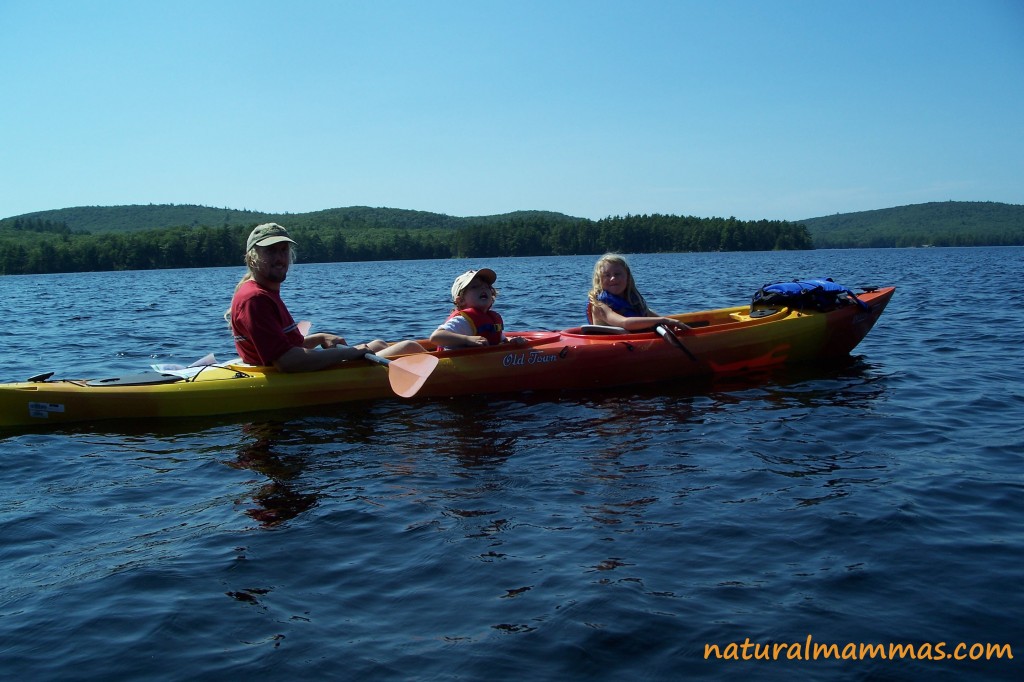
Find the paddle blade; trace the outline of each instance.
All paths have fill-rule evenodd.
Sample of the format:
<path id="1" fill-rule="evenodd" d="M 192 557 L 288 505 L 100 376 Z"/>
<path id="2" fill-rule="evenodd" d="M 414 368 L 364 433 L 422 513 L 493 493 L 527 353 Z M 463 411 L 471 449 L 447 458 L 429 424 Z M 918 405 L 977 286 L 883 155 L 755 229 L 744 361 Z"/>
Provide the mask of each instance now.
<path id="1" fill-rule="evenodd" d="M 391 359 L 388 365 L 389 382 L 394 393 L 402 397 L 409 398 L 414 396 L 421 388 L 437 366 L 439 361 L 436 356 L 427 354 L 415 354 Z"/>

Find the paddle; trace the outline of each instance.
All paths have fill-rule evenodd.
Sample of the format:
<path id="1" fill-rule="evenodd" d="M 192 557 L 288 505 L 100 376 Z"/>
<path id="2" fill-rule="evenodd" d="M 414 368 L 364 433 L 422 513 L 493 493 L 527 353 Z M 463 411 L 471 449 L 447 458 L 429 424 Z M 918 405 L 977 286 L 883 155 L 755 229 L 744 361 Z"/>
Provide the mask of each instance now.
<path id="1" fill-rule="evenodd" d="M 690 359 L 694 362 L 698 362 L 697 358 L 692 353 L 682 342 L 677 336 L 664 325 L 659 325 L 655 327 L 655 331 L 664 339 L 687 354 Z"/>
<path id="2" fill-rule="evenodd" d="M 399 357 L 392 360 L 367 352 L 363 357 L 372 362 L 383 365 L 388 369 L 389 382 L 394 393 L 402 397 L 411 398 L 417 393 L 437 366 L 439 361 L 437 356 L 421 353 Z"/>

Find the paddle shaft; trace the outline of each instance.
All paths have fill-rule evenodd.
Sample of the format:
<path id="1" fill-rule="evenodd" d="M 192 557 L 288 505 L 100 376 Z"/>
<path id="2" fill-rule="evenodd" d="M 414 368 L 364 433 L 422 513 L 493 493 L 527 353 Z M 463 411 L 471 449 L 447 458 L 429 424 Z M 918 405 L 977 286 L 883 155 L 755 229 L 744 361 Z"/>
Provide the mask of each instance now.
<path id="1" fill-rule="evenodd" d="M 368 360 L 377 364 L 380 364 L 386 367 L 386 366 L 390 365 L 392 361 L 386 358 L 382 357 L 370 352 L 366 352 L 363 357 Z"/>
<path id="2" fill-rule="evenodd" d="M 663 325 L 659 325 L 655 327 L 655 331 L 667 342 L 677 347 L 688 355 L 689 358 L 694 362 L 698 362 L 696 357 L 693 354 L 673 332 Z"/>

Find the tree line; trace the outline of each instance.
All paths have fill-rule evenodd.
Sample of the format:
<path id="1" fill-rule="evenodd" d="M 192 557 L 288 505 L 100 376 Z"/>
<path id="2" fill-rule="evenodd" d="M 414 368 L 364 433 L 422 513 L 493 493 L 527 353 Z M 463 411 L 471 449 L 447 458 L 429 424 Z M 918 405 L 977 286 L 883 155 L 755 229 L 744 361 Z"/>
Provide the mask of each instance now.
<path id="1" fill-rule="evenodd" d="M 991 229 L 978 231 L 952 230 L 930 228 L 926 230 L 908 230 L 901 233 L 892 231 L 867 231 L 854 234 L 819 235 L 814 238 L 817 248 L 907 248 L 927 246 L 942 247 L 1019 246 L 1024 245 L 1024 229 Z"/>
<path id="2" fill-rule="evenodd" d="M 591 254 L 615 251 L 630 253 L 790 250 L 814 248 L 805 226 L 785 221 L 743 221 L 732 218 L 699 218 L 656 214 L 607 218 L 596 221 L 525 212 L 499 220 L 489 219 L 469 220 L 454 228 L 395 229 L 382 227 L 364 229 L 298 220 L 296 226 L 286 225 L 297 242 L 300 262 L 327 262 Z M 130 232 L 88 234 L 72 231 L 60 223 L 34 224 L 29 221 L 8 221 L 0 231 L 0 274 L 13 274 L 210 267 L 241 265 L 246 237 L 256 223 L 244 225 L 186 226 Z"/>

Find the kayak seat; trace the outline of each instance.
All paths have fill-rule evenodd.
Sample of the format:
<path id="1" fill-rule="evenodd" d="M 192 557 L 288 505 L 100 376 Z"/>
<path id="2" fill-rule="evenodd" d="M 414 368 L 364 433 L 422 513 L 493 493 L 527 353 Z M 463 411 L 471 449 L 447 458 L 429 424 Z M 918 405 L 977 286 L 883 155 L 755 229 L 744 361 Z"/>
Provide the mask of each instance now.
<path id="1" fill-rule="evenodd" d="M 621 335 L 630 333 L 625 329 L 617 326 L 597 325 L 583 325 L 581 328 L 581 333 L 587 335 Z"/>
<path id="2" fill-rule="evenodd" d="M 182 377 L 172 374 L 160 372 L 144 372 L 142 373 L 126 376 L 92 380 L 86 382 L 86 386 L 95 387 L 120 386 L 149 385 L 169 383 L 184 381 Z"/>

